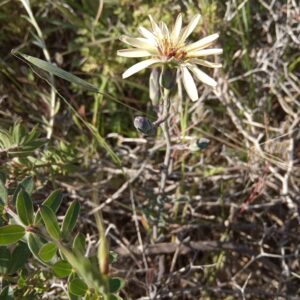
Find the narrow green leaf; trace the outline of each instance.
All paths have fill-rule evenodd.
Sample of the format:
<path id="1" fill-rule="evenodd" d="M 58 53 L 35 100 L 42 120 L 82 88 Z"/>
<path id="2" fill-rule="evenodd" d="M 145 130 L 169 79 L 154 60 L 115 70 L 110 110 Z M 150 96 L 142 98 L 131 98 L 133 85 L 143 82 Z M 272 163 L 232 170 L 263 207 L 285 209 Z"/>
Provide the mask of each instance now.
<path id="1" fill-rule="evenodd" d="M 19 53 L 19 54 L 29 62 L 37 67 L 54 75 L 59 77 L 72 83 L 77 84 L 88 90 L 92 92 L 98 92 L 98 88 L 94 86 L 86 81 L 58 67 L 53 64 L 35 57 L 30 56 L 25 54 Z"/>
<path id="2" fill-rule="evenodd" d="M 68 236 L 73 230 L 76 224 L 77 219 L 79 215 L 80 209 L 80 205 L 78 201 L 76 199 L 69 207 L 64 218 L 64 220 L 62 226 L 62 233 L 64 237 L 68 237 Z"/>
<path id="3" fill-rule="evenodd" d="M 17 145 L 21 144 L 20 143 L 20 141 L 22 137 L 23 134 L 24 136 L 24 131 L 23 131 L 20 123 L 18 123 L 14 125 L 12 133 L 14 143 Z"/>
<path id="4" fill-rule="evenodd" d="M 19 217 L 23 224 L 27 226 L 32 224 L 33 222 L 34 215 L 33 204 L 31 199 L 27 192 L 23 190 L 22 190 L 17 194 L 16 207 L 17 213 Z"/>
<path id="5" fill-rule="evenodd" d="M 13 274 L 17 272 L 20 268 L 22 268 L 27 261 L 27 260 L 30 256 L 30 251 L 26 243 L 21 242 L 18 245 L 13 251 L 11 257 L 9 268 L 9 274 Z"/>
<path id="6" fill-rule="evenodd" d="M 38 138 L 39 135 L 37 129 L 38 125 L 34 126 L 36 127 L 33 127 L 31 131 L 26 135 L 26 139 L 25 139 L 24 143 L 29 143 L 34 140 Z"/>
<path id="7" fill-rule="evenodd" d="M 6 274 L 8 273 L 9 263 L 10 265 L 11 256 L 10 252 L 7 247 L 1 246 L 0 249 L 0 275 Z"/>
<path id="8" fill-rule="evenodd" d="M 85 254 L 85 235 L 83 234 L 84 233 L 78 232 L 74 239 L 72 247 L 75 252 L 77 253 L 77 252 L 83 255 Z"/>
<path id="9" fill-rule="evenodd" d="M 61 191 L 60 190 L 56 190 L 52 192 L 48 197 L 42 204 L 44 206 L 46 206 L 52 209 L 52 210 L 55 214 L 58 210 L 61 204 L 63 197 L 63 195 Z"/>
<path id="10" fill-rule="evenodd" d="M 51 237 L 52 238 L 55 240 L 59 240 L 60 238 L 60 231 L 56 216 L 52 209 L 46 206 L 42 206 L 40 210 L 41 215 L 46 227 L 47 231 Z"/>
<path id="11" fill-rule="evenodd" d="M 3 181 L 1 179 L 0 182 L 0 201 L 1 201 L 6 204 L 7 204 L 8 194 L 7 190 Z"/>
<path id="12" fill-rule="evenodd" d="M 15 243 L 22 238 L 25 234 L 25 230 L 22 226 L 18 225 L 8 225 L 0 227 L 0 245 L 7 245 Z"/>
<path id="13" fill-rule="evenodd" d="M 88 287 L 85 283 L 85 282 L 78 278 L 74 278 L 69 284 L 69 289 L 72 294 L 79 296 L 84 296 L 88 288 Z"/>
<path id="14" fill-rule="evenodd" d="M 54 256 L 55 255 L 57 250 L 57 246 L 54 243 L 50 242 L 48 243 L 43 245 L 38 254 L 41 259 L 46 262 L 50 261 Z"/>
<path id="15" fill-rule="evenodd" d="M 58 210 L 61 204 L 63 197 L 63 195 L 60 190 L 56 190 L 52 192 L 48 197 L 42 204 L 44 206 L 46 206 L 52 209 L 52 210 L 55 214 Z M 38 211 L 35 218 L 34 223 L 34 224 L 38 224 L 41 222 L 41 218 L 40 211 Z"/>
<path id="16" fill-rule="evenodd" d="M 0 129 L 0 149 L 4 149 L 3 150 L 10 148 L 13 144 L 13 143 L 12 139 L 10 135 L 6 130 Z"/>
<path id="17" fill-rule="evenodd" d="M 52 266 L 52 268 L 54 272 L 57 277 L 62 278 L 67 277 L 72 271 L 72 267 L 66 260 L 62 260 L 60 261 L 59 261 Z"/>
<path id="18" fill-rule="evenodd" d="M 114 278 L 109 278 L 108 282 L 109 288 L 110 293 L 115 293 L 117 292 L 124 287 L 125 283 L 125 281 L 121 278 L 116 277 Z"/>

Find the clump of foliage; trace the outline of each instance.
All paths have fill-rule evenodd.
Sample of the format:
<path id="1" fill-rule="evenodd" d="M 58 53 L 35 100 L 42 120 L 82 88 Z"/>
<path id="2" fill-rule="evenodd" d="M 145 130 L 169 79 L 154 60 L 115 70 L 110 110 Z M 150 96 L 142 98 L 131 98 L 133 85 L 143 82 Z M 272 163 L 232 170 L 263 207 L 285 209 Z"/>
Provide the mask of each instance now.
<path id="1" fill-rule="evenodd" d="M 60 224 L 57 217 L 60 206 L 63 200 L 63 194 L 58 190 L 53 191 L 39 206 L 35 205 L 32 196 L 34 189 L 34 184 L 31 177 L 27 177 L 14 188 L 8 190 L 5 186 L 5 178 L 2 173 L 0 184 L 0 196 L 1 206 L 0 249 L 2 284 L 1 296 L 10 295 L 23 296 L 35 298 L 40 293 L 47 291 L 47 284 L 45 276 L 49 276 L 49 272 L 58 278 L 67 278 L 68 293 L 71 300 L 75 297 L 86 299 L 93 299 L 116 300 L 121 298 L 116 294 L 124 284 L 120 278 L 115 278 L 108 275 L 110 260 L 114 256 L 110 256 L 107 241 L 105 237 L 103 224 L 99 215 L 96 216 L 101 238 L 98 247 L 97 253 L 86 257 L 86 237 L 82 232 L 73 233 L 80 211 L 80 204 L 76 200 L 70 204 L 63 218 L 63 222 Z M 39 278 L 40 283 L 44 283 L 38 290 L 34 283 L 35 278 Z M 22 274 L 16 282 L 17 273 Z"/>

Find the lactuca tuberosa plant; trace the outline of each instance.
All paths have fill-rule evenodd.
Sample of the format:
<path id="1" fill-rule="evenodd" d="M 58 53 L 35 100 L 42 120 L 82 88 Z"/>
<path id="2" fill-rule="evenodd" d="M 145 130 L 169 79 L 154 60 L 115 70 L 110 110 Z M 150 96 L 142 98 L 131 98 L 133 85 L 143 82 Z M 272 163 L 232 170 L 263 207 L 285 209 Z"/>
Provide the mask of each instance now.
<path id="1" fill-rule="evenodd" d="M 131 37 L 123 35 L 120 40 L 134 48 L 124 49 L 118 51 L 118 56 L 139 58 L 144 57 L 151 57 L 132 66 L 123 73 L 123 78 L 126 78 L 148 67 L 153 67 L 159 65 L 163 66 L 163 72 L 168 72 L 167 76 L 163 77 L 170 78 L 179 70 L 181 74 L 182 81 L 186 91 L 191 100 L 195 101 L 199 98 L 196 84 L 193 78 L 192 74 L 200 81 L 210 86 L 215 87 L 217 82 L 198 67 L 219 68 L 223 65 L 202 59 L 207 56 L 220 54 L 224 51 L 219 48 L 209 48 L 219 37 L 218 33 L 213 34 L 203 38 L 195 42 L 189 42 L 188 39 L 195 29 L 201 18 L 199 14 L 195 16 L 186 27 L 182 27 L 183 19 L 181 14 L 179 14 L 172 30 L 169 30 L 167 26 L 163 21 L 157 24 L 151 16 L 149 16 L 152 28 L 149 30 L 141 26 L 138 29 L 142 37 Z"/>
<path id="2" fill-rule="evenodd" d="M 189 24 L 183 28 L 183 19 L 182 14 L 179 14 L 171 31 L 164 22 L 156 23 L 150 15 L 151 29 L 147 29 L 141 25 L 138 29 L 142 37 L 121 36 L 121 41 L 133 47 L 132 48 L 119 50 L 118 55 L 123 57 L 136 58 L 148 57 L 147 59 L 137 63 L 132 66 L 123 73 L 122 77 L 126 78 L 146 68 L 150 67 L 152 70 L 149 80 L 149 95 L 154 109 L 157 113 L 157 118 L 153 123 L 146 116 L 137 116 L 134 120 L 134 125 L 137 130 L 143 134 L 149 136 L 155 135 L 159 126 L 163 133 L 165 145 L 165 156 L 161 170 L 161 178 L 159 186 L 159 194 L 153 204 L 153 208 L 157 211 L 156 224 L 153 224 L 153 238 L 156 239 L 156 226 L 163 223 L 160 219 L 163 214 L 159 213 L 163 210 L 163 203 L 168 200 L 165 188 L 167 179 L 172 171 L 172 149 L 171 138 L 174 127 L 169 125 L 172 115 L 179 111 L 175 101 L 170 100 L 175 95 L 176 85 L 181 86 L 181 81 L 189 97 L 193 101 L 197 101 L 199 97 L 198 90 L 194 78 L 195 77 L 200 81 L 214 88 L 218 84 L 214 79 L 201 70 L 199 67 L 220 68 L 221 64 L 202 59 L 203 57 L 220 54 L 224 51 L 220 48 L 209 48 L 218 38 L 220 34 L 216 33 L 202 38 L 195 42 L 191 42 L 189 39 L 192 33 L 196 28 L 201 18 L 199 14 L 193 17 Z M 196 143 L 196 147 L 185 147 L 190 152 L 201 150 L 207 146 L 208 142 L 204 143 Z M 195 140 L 199 140 L 196 136 Z"/>

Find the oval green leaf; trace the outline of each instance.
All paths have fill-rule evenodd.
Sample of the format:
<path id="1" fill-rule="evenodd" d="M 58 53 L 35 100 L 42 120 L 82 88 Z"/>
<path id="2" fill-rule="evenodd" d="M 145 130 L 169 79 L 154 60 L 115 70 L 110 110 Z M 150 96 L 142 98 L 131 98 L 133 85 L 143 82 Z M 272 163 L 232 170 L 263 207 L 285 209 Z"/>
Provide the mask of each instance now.
<path id="1" fill-rule="evenodd" d="M 23 190 L 22 190 L 17 194 L 16 207 L 17 213 L 19 217 L 23 224 L 27 226 L 32 224 L 33 222 L 34 213 L 32 200 L 27 192 Z"/>
<path id="2" fill-rule="evenodd" d="M 109 278 L 108 282 L 109 288 L 109 292 L 111 293 L 115 293 L 117 292 L 124 287 L 125 283 L 123 279 L 121 278 L 115 277 L 113 278 Z"/>
<path id="3" fill-rule="evenodd" d="M 63 197 L 63 195 L 60 190 L 56 190 L 52 192 L 48 197 L 42 204 L 44 206 L 46 206 L 52 209 L 52 210 L 55 214 L 58 210 L 61 204 Z M 42 219 L 41 218 L 40 212 L 38 211 L 35 218 L 34 224 L 38 224 L 40 223 Z"/>
<path id="4" fill-rule="evenodd" d="M 12 274 L 16 273 L 19 269 L 23 267 L 30 255 L 30 251 L 26 243 L 21 242 L 18 245 L 13 251 L 11 257 L 8 274 Z"/>
<path id="5" fill-rule="evenodd" d="M 83 296 L 85 295 L 88 288 L 88 287 L 85 283 L 85 282 L 78 278 L 74 278 L 69 284 L 69 291 L 73 294 L 77 296 Z"/>
<path id="6" fill-rule="evenodd" d="M 73 230 L 76 224 L 78 216 L 79 216 L 80 209 L 80 205 L 78 201 L 76 199 L 69 207 L 64 218 L 64 220 L 62 226 L 62 233 L 64 237 L 68 237 L 69 235 Z"/>
<path id="7" fill-rule="evenodd" d="M 18 225 L 8 225 L 0 227 L 0 245 L 7 245 L 15 243 L 21 239 L 25 234 L 25 230 L 22 226 Z"/>
<path id="8" fill-rule="evenodd" d="M 58 278 L 63 278 L 69 276 L 72 271 L 72 267 L 67 261 L 63 260 L 59 261 L 52 266 L 52 268 L 55 274 Z"/>
<path id="9" fill-rule="evenodd" d="M 72 247 L 74 251 L 74 252 L 79 253 L 83 255 L 85 254 L 85 235 L 83 233 L 79 232 L 78 232 L 74 239 Z"/>
<path id="10" fill-rule="evenodd" d="M 44 262 L 38 255 L 40 250 L 44 244 L 38 235 L 37 235 L 33 233 L 29 233 L 27 236 L 27 240 L 29 249 L 31 253 L 32 253 L 34 257 L 42 263 L 44 263 Z"/>
<path id="11" fill-rule="evenodd" d="M 57 248 L 57 247 L 54 243 L 50 242 L 48 243 L 43 245 L 40 250 L 38 254 L 41 259 L 46 262 L 50 261 L 54 256 L 56 254 Z"/>
<path id="12" fill-rule="evenodd" d="M 60 231 L 56 216 L 52 209 L 46 206 L 42 206 L 40 210 L 41 215 L 46 227 L 47 231 L 52 239 L 57 240 L 61 239 L 60 238 Z"/>

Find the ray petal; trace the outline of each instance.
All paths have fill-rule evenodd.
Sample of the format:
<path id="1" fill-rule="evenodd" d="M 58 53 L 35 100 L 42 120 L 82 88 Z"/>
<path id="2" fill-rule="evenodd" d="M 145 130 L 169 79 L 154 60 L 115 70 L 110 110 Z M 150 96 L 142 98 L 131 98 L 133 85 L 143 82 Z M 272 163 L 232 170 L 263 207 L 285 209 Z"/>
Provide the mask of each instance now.
<path id="1" fill-rule="evenodd" d="M 150 31 L 142 26 L 141 25 L 138 29 L 141 34 L 148 40 L 151 45 L 156 46 L 157 42 L 156 44 L 156 39 L 154 34 Z"/>
<path id="2" fill-rule="evenodd" d="M 193 102 L 194 101 L 198 100 L 198 93 L 196 85 L 192 76 L 188 69 L 185 66 L 181 68 L 182 74 L 183 84 L 187 93 Z"/>
<path id="3" fill-rule="evenodd" d="M 123 35 L 123 36 L 120 37 L 120 40 L 125 43 L 131 46 L 136 47 L 142 49 L 150 50 L 152 51 L 156 51 L 156 47 L 155 47 L 150 43 L 148 39 L 144 38 L 134 38 Z"/>
<path id="4" fill-rule="evenodd" d="M 150 14 L 149 17 L 152 27 L 153 31 L 155 35 L 158 39 L 162 39 L 163 37 L 163 35 L 160 28 L 154 20 L 152 16 Z"/>
<path id="5" fill-rule="evenodd" d="M 210 35 L 204 38 L 203 38 L 196 42 L 188 45 L 183 48 L 184 51 L 194 51 L 199 50 L 203 48 L 207 48 L 209 46 L 217 39 L 218 39 L 219 35 L 217 32 L 216 34 Z"/>
<path id="6" fill-rule="evenodd" d="M 138 63 L 132 66 L 125 71 L 122 75 L 123 79 L 128 77 L 150 66 L 156 63 L 158 63 L 161 61 L 158 59 L 152 59 L 145 60 Z"/>
<path id="7" fill-rule="evenodd" d="M 175 45 L 178 41 L 178 37 L 179 38 L 182 27 L 182 14 L 180 13 L 177 17 L 174 27 L 171 34 L 171 39 L 174 43 Z"/>
<path id="8" fill-rule="evenodd" d="M 194 65 L 190 65 L 189 68 L 197 78 L 197 79 L 210 86 L 215 87 L 217 84 L 217 82 L 212 78 L 195 66 Z"/>
<path id="9" fill-rule="evenodd" d="M 169 39 L 170 35 L 167 25 L 163 22 L 160 22 L 160 26 L 162 33 L 164 37 Z"/>
<path id="10" fill-rule="evenodd" d="M 185 41 L 194 30 L 199 22 L 201 17 L 198 13 L 184 29 L 180 38 L 179 41 L 180 44 L 184 43 Z"/>
<path id="11" fill-rule="evenodd" d="M 143 49 L 134 48 L 132 49 L 122 49 L 117 51 L 117 55 L 125 57 L 145 57 L 153 55 L 148 51 Z"/>
<path id="12" fill-rule="evenodd" d="M 223 53 L 223 49 L 215 48 L 211 48 L 213 49 L 204 49 L 196 51 L 192 51 L 187 53 L 187 57 L 196 57 L 203 56 L 214 55 L 218 55 Z"/>

